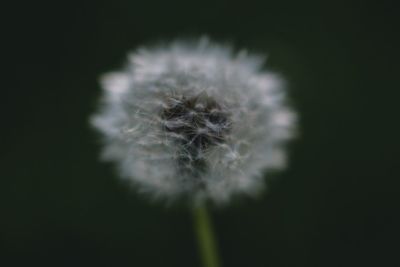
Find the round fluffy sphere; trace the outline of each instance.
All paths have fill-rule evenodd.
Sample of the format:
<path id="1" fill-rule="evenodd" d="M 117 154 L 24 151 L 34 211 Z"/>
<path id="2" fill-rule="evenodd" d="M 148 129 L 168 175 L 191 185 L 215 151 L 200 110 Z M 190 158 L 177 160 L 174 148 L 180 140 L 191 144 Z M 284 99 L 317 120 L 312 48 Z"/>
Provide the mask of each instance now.
<path id="1" fill-rule="evenodd" d="M 165 46 L 140 49 L 130 55 L 127 65 L 120 71 L 107 74 L 102 77 L 103 96 L 99 110 L 91 119 L 92 124 L 101 133 L 104 140 L 103 159 L 115 162 L 118 166 L 121 176 L 135 183 L 137 189 L 157 197 L 175 198 L 181 196 L 187 196 L 196 200 L 210 199 L 219 203 L 225 202 L 236 194 L 254 195 L 264 187 L 263 175 L 266 170 L 277 169 L 285 167 L 285 144 L 292 137 L 295 124 L 295 115 L 286 102 L 286 93 L 283 82 L 277 75 L 261 70 L 263 59 L 255 55 L 249 55 L 244 51 L 235 54 L 229 47 L 214 44 L 202 38 L 199 42 L 175 42 Z"/>

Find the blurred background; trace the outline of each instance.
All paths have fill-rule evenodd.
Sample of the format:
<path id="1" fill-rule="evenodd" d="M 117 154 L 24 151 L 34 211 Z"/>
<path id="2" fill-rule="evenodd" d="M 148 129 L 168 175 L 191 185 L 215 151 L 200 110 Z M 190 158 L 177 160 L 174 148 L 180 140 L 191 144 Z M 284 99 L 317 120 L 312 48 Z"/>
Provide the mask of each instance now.
<path id="1" fill-rule="evenodd" d="M 190 212 L 182 205 L 167 208 L 161 203 L 152 203 L 135 193 L 118 178 L 112 165 L 99 162 L 99 137 L 88 127 L 88 116 L 94 112 L 100 92 L 98 79 L 101 74 L 121 67 L 129 50 L 150 42 L 207 34 L 214 40 L 231 42 L 235 47 L 268 54 L 267 68 L 282 74 L 289 82 L 291 98 L 301 117 L 301 135 L 290 147 L 290 163 L 288 169 L 276 175 L 269 185 L 268 193 L 259 199 L 240 199 L 223 209 L 213 208 L 212 213 L 224 266 L 278 267 L 283 266 L 399 266 L 399 203 L 400 184 L 395 173 L 398 166 L 399 113 L 398 108 L 399 25 L 396 1 L 185 1 L 31 1 L 14 3 L 6 12 L 2 42 L 5 46 L 3 64 L 7 69 L 1 95 L 1 130 L 2 136 L 0 190 L 0 266 L 200 266 Z"/>

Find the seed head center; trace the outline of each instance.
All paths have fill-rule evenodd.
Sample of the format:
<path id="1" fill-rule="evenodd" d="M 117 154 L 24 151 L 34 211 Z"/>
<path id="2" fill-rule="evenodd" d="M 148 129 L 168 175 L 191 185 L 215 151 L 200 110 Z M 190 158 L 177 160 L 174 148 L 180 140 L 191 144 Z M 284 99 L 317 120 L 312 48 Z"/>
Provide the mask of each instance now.
<path id="1" fill-rule="evenodd" d="M 175 96 L 167 98 L 165 105 L 160 115 L 163 122 L 163 129 L 167 132 L 174 134 L 174 141 L 184 149 L 185 153 L 182 153 L 185 161 L 190 162 L 190 164 L 196 164 L 203 159 L 204 152 L 213 146 L 223 143 L 226 139 L 226 137 L 231 128 L 231 124 L 228 112 L 216 101 L 211 97 L 204 93 L 194 96 L 189 97 L 183 96 L 179 97 Z"/>

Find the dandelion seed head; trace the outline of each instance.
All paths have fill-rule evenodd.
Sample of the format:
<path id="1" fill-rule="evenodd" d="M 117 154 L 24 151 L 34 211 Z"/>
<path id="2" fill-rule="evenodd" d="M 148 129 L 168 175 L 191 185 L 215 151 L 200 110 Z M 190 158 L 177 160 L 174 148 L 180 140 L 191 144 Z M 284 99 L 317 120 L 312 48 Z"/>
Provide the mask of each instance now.
<path id="1" fill-rule="evenodd" d="M 176 198 L 182 196 L 187 196 L 193 199 L 210 199 L 218 203 L 226 202 L 236 194 L 254 195 L 264 188 L 264 171 L 285 168 L 286 159 L 285 144 L 293 137 L 296 121 L 296 113 L 288 106 L 285 87 L 281 78 L 273 73 L 262 71 L 263 61 L 262 57 L 248 54 L 244 52 L 234 53 L 231 48 L 213 43 L 206 39 L 202 39 L 198 42 L 174 42 L 165 46 L 139 49 L 130 55 L 126 66 L 120 71 L 104 75 L 100 81 L 104 90 L 100 108 L 91 118 L 92 125 L 100 132 L 103 139 L 102 159 L 116 163 L 121 176 L 134 183 L 138 190 L 160 198 Z"/>

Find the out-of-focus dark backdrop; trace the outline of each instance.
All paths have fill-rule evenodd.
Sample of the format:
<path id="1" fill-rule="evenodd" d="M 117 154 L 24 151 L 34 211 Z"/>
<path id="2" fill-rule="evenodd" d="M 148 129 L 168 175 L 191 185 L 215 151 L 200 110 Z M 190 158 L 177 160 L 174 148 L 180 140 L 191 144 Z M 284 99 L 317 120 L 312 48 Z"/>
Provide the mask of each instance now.
<path id="1" fill-rule="evenodd" d="M 399 46 L 398 9 L 392 1 L 150 1 L 117 0 L 113 1 L 37 1 L 16 2 L 6 13 L 2 43 L 7 45 L 2 64 L 7 70 L 1 92 L 1 131 L 2 135 L 0 189 L 0 266 L 200 266 L 189 212 L 183 207 L 165 208 L 163 204 L 152 203 L 136 194 L 117 178 L 112 165 L 100 163 L 98 137 L 88 126 L 88 117 L 95 109 L 100 92 L 98 75 L 121 67 L 128 51 L 140 45 L 155 41 L 206 34 L 218 41 L 231 41 L 236 47 L 269 54 L 267 67 L 287 77 L 290 87 L 290 96 L 300 114 L 301 137 L 290 146 L 290 167 L 269 183 L 269 192 L 258 200 L 242 199 L 223 209 L 214 209 L 212 213 L 224 266 L 278 267 L 283 266 L 331 267 L 344 266 L 399 266 L 399 185 L 394 172 L 398 165 L 398 152 L 395 148 L 399 138 L 398 86 Z"/>

